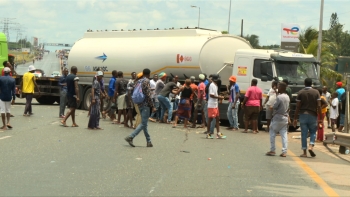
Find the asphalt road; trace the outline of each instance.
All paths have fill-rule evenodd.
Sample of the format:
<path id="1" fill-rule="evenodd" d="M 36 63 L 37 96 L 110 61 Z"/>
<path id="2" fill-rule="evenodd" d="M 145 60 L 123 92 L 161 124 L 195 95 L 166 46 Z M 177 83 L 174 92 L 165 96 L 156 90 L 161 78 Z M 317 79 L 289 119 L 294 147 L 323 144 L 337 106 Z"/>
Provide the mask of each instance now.
<path id="1" fill-rule="evenodd" d="M 289 146 L 290 150 L 286 158 L 264 156 L 269 149 L 269 138 L 268 133 L 250 134 L 222 130 L 228 139 L 205 139 L 201 129 L 184 130 L 180 128 L 173 129 L 169 125 L 149 123 L 149 130 L 154 147 L 147 149 L 145 137 L 142 133 L 134 139 L 135 149 L 129 146 L 123 139 L 133 130 L 112 124 L 106 120 L 101 120 L 101 125 L 105 130 L 86 130 L 88 120 L 86 111 L 78 111 L 76 117 L 79 128 L 65 127 L 60 126 L 58 115 L 58 105 L 49 106 L 34 104 L 33 109 L 34 116 L 28 117 L 23 117 L 24 99 L 17 99 L 17 105 L 12 106 L 12 112 L 16 117 L 11 119 L 14 129 L 0 132 L 0 196 L 7 196 L 335 196 L 350 196 L 349 188 L 350 182 L 349 156 L 332 153 L 337 148 L 331 147 L 327 149 L 320 144 L 316 146 L 317 158 L 300 158 L 295 155 L 301 154 L 299 139 L 292 139 L 292 136 L 299 136 L 298 132 L 289 134 Z M 281 148 L 279 144 L 277 152 L 279 154 Z M 72 125 L 69 119 L 66 124 Z M 281 144 L 278 137 L 276 143 Z"/>
<path id="2" fill-rule="evenodd" d="M 50 77 L 54 70 L 55 71 L 60 71 L 59 58 L 56 58 L 56 56 L 54 52 L 50 52 L 50 54 L 46 53 L 44 53 L 44 56 L 42 60 L 35 61 L 35 63 L 33 64 L 33 62 L 28 62 L 25 64 L 18 65 L 16 71 L 19 75 L 23 75 L 24 73 L 28 71 L 29 64 L 30 65 L 34 65 L 34 66 L 36 69 L 40 69 L 44 71 L 47 77 Z"/>

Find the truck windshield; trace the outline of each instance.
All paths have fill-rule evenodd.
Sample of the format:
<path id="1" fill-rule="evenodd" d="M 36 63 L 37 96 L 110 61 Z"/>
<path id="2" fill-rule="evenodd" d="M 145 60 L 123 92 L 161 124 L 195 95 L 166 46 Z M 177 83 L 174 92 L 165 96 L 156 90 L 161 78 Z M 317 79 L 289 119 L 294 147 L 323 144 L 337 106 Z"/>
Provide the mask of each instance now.
<path id="1" fill-rule="evenodd" d="M 286 78 L 293 82 L 296 81 L 304 81 L 305 78 L 308 78 L 317 79 L 317 74 L 315 63 L 311 62 L 291 61 L 276 61 L 275 64 L 276 69 L 277 77 L 281 77 L 284 79 Z"/>

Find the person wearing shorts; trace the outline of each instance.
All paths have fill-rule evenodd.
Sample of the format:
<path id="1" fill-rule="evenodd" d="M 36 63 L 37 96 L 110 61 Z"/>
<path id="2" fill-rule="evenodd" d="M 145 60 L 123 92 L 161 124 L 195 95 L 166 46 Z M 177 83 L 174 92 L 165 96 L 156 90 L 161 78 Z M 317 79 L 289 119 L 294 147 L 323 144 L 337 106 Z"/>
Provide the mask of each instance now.
<path id="1" fill-rule="evenodd" d="M 127 88 L 128 80 L 124 79 L 123 76 L 123 72 L 121 71 L 118 72 L 118 77 L 115 88 L 115 92 L 113 100 L 114 102 L 117 101 L 118 112 L 118 119 L 116 123 L 121 124 L 120 118 L 121 120 L 121 115 L 123 112 L 123 120 L 125 124 L 126 116 L 126 112 L 127 106 L 125 101 L 125 97 L 127 92 Z M 117 97 L 117 100 L 116 99 Z"/>
<path id="2" fill-rule="evenodd" d="M 220 132 L 220 126 L 219 122 L 220 118 L 219 116 L 218 101 L 219 99 L 223 99 L 224 97 L 218 95 L 218 88 L 217 83 L 219 79 L 219 76 L 217 75 L 212 75 L 212 83 L 210 84 L 208 94 L 209 94 L 208 105 L 208 125 L 212 124 L 211 123 L 215 118 L 216 122 L 217 136 L 218 139 L 227 138 L 221 133 Z M 213 139 L 213 136 L 212 136 L 214 133 L 210 131 L 210 127 L 209 125 L 207 128 L 207 133 L 208 133 L 206 138 L 209 139 Z"/>
<path id="3" fill-rule="evenodd" d="M 76 66 L 72 66 L 71 69 L 71 74 L 69 74 L 66 78 L 67 90 L 67 94 L 68 108 L 70 109 L 67 113 L 63 120 L 62 119 L 61 124 L 65 127 L 67 127 L 66 122 L 66 120 L 70 117 L 68 116 L 72 116 L 72 127 L 78 127 L 78 126 L 75 121 L 75 111 L 78 106 L 79 101 L 80 103 L 78 80 L 79 82 L 79 78 L 76 75 L 78 71 L 77 67 Z"/>
<path id="4" fill-rule="evenodd" d="M 7 128 L 13 128 L 10 124 L 10 116 L 11 116 L 10 112 L 11 104 L 13 105 L 15 101 L 15 87 L 16 89 L 15 80 L 10 75 L 11 70 L 8 66 L 3 69 L 5 75 L 0 77 L 0 92 L 1 90 L 0 98 L 0 102 L 1 116 L 3 124 L 3 125 L 0 129 L 1 130 L 7 130 Z M 6 122 L 5 118 L 6 119 L 8 120 Z"/>
<path id="5" fill-rule="evenodd" d="M 338 94 L 339 93 L 335 92 L 332 95 L 332 97 L 329 103 L 330 105 L 330 114 L 331 124 L 332 132 L 335 132 L 335 126 L 337 123 L 337 119 L 339 115 L 339 108 L 338 110 L 339 105 Z"/>
<path id="6" fill-rule="evenodd" d="M 248 130 L 249 122 L 251 122 L 254 135 L 258 133 L 258 120 L 259 114 L 262 109 L 262 93 L 261 89 L 257 87 L 257 83 L 258 83 L 257 79 L 252 79 L 251 84 L 251 85 L 246 92 L 244 100 L 242 104 L 242 109 L 244 109 L 245 115 L 245 129 L 242 133 L 248 133 Z"/>

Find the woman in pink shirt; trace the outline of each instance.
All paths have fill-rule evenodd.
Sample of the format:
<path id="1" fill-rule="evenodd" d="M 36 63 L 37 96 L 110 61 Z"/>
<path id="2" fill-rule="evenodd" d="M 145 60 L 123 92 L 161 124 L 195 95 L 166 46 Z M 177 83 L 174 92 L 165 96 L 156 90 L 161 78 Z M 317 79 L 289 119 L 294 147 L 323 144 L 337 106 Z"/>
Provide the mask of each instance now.
<path id="1" fill-rule="evenodd" d="M 257 79 L 253 79 L 251 82 L 251 85 L 246 92 L 244 100 L 242 104 L 242 109 L 244 109 L 245 117 L 245 129 L 242 133 L 248 133 L 248 128 L 249 122 L 251 122 L 254 135 L 258 133 L 258 120 L 259 114 L 262 109 L 262 93 L 261 89 L 257 87 L 257 83 L 258 83 Z"/>

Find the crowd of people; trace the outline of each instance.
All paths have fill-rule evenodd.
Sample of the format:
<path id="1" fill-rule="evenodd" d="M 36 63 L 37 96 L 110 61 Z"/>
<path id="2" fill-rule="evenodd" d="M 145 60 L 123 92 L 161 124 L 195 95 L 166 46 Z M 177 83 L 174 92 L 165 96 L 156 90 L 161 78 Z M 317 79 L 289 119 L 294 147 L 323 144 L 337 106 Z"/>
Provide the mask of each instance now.
<path id="1" fill-rule="evenodd" d="M 112 76 L 106 89 L 103 78 L 104 74 L 100 69 L 92 79 L 91 100 L 88 116 L 89 116 L 88 129 L 94 130 L 101 129 L 99 122 L 101 117 L 110 119 L 113 124 L 121 124 L 128 128 L 134 129 L 134 132 L 124 139 L 133 147 L 133 140 L 143 129 L 147 142 L 147 147 L 153 147 L 148 130 L 148 121 L 168 124 L 175 128 L 182 122 L 184 128 L 206 128 L 206 138 L 211 139 L 215 137 L 219 139 L 227 138 L 220 131 L 219 102 L 225 98 L 219 94 L 221 82 L 219 75 L 214 74 L 207 77 L 204 73 L 198 76 L 198 84 L 194 83 L 197 79 L 194 75 L 184 81 L 183 85 L 179 83 L 178 76 L 169 76 L 164 72 L 150 76 L 151 70 L 145 69 L 140 73 L 132 72 L 130 80 L 125 79 L 122 71 L 112 70 Z M 273 81 L 264 105 L 262 92 L 256 79 L 252 79 L 251 85 L 247 90 L 241 103 L 240 89 L 235 76 L 230 76 L 227 88 L 229 95 L 229 103 L 227 114 L 230 126 L 226 129 L 234 131 L 239 130 L 238 117 L 238 110 L 240 106 L 244 111 L 244 120 L 245 128 L 242 132 L 247 133 L 250 125 L 254 134 L 260 133 L 257 127 L 258 116 L 265 104 L 266 110 L 266 117 L 268 121 L 267 130 L 269 132 L 271 145 L 270 150 L 265 154 L 270 156 L 275 155 L 275 136 L 280 135 L 282 139 L 282 152 L 280 156 L 285 157 L 287 153 L 288 137 L 287 137 L 289 125 L 297 126 L 299 120 L 301 131 L 302 157 L 307 157 L 307 151 L 313 157 L 317 156 L 313 149 L 315 142 L 322 142 L 324 138 L 324 118 L 334 133 L 337 128 L 340 133 L 344 128 L 346 92 L 341 81 L 336 83 L 337 90 L 331 94 L 327 87 L 319 88 L 312 88 L 312 78 L 305 79 L 305 88 L 299 91 L 296 100 L 296 107 L 292 123 L 289 116 L 291 98 L 291 90 L 288 86 L 288 81 L 277 82 Z M 59 114 L 62 125 L 66 127 L 68 118 L 72 117 L 72 127 L 78 127 L 75 118 L 75 110 L 80 102 L 78 70 L 76 66 L 72 66 L 70 73 L 65 68 L 59 83 L 61 87 L 61 98 Z M 32 116 L 31 101 L 35 88 L 38 88 L 33 73 L 35 69 L 31 64 L 28 72 L 24 74 L 19 90 L 25 93 L 26 105 L 23 116 Z M 4 77 L 0 78 L 0 89 L 8 92 L 2 101 L 14 102 L 14 90 L 12 86 L 8 91 L 3 87 L 4 81 L 13 79 L 9 77 L 12 69 L 4 68 Z M 4 124 L 2 128 L 12 127 L 9 122 L 9 103 L 0 103 L 1 111 Z M 65 102 L 70 110 L 65 114 Z M 309 145 L 306 141 L 310 136 Z M 4 117 L 8 117 L 7 124 Z M 215 127 L 217 132 L 214 136 Z M 105 106 L 104 100 L 108 102 Z"/>

